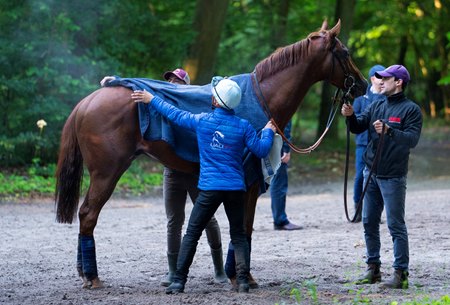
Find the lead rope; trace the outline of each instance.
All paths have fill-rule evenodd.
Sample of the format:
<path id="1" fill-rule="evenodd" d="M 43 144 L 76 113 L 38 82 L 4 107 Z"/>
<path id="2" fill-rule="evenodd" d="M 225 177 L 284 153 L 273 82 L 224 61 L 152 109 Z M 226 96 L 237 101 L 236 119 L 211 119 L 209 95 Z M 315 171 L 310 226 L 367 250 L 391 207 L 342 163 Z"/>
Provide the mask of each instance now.
<path id="1" fill-rule="evenodd" d="M 290 141 L 287 138 L 284 134 L 283 130 L 277 125 L 275 121 L 271 115 L 270 110 L 261 89 L 256 75 L 256 71 L 253 71 L 252 75 L 255 83 L 258 90 L 259 96 L 261 97 L 263 109 L 266 115 L 275 127 L 277 132 L 293 151 L 299 153 L 306 154 L 310 153 L 318 147 L 328 131 L 335 116 L 337 111 L 341 105 L 341 101 L 338 97 L 339 92 L 340 94 L 340 89 L 337 90 L 333 99 L 333 103 L 331 108 L 325 130 L 319 138 L 314 144 L 307 148 L 300 148 L 296 146 Z M 354 85 L 354 78 L 351 76 L 352 83 L 349 87 L 347 93 L 345 93 L 344 98 L 349 95 L 350 90 Z"/>
<path id="2" fill-rule="evenodd" d="M 383 121 L 382 127 L 382 131 L 383 131 L 380 135 L 374 159 L 370 170 L 360 198 L 356 206 L 355 213 L 352 219 L 349 218 L 347 200 L 347 189 L 349 160 L 350 140 L 350 129 L 347 121 L 347 131 L 346 152 L 346 158 L 344 180 L 344 208 L 346 217 L 349 222 L 355 223 L 358 214 L 362 211 L 363 201 L 364 197 L 370 181 L 373 171 L 376 167 L 378 163 L 381 153 L 383 145 L 384 140 L 384 136 L 385 122 Z"/>

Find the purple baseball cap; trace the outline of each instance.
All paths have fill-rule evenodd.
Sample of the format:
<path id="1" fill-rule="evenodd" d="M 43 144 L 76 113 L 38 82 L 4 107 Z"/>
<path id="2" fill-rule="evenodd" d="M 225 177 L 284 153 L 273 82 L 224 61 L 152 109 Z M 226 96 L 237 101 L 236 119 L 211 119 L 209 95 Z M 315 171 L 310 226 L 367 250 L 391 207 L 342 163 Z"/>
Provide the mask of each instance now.
<path id="1" fill-rule="evenodd" d="M 376 72 L 375 71 L 375 75 L 377 78 L 390 77 L 394 77 L 398 79 L 402 79 L 404 83 L 408 83 L 410 80 L 410 75 L 407 69 L 402 65 L 392 65 L 382 71 Z"/>
<path id="2" fill-rule="evenodd" d="M 180 68 L 179 68 L 172 71 L 168 71 L 163 74 L 163 76 L 165 80 L 169 80 L 170 78 L 170 77 L 174 76 L 183 81 L 188 85 L 190 85 L 190 78 L 187 72 L 184 70 Z"/>

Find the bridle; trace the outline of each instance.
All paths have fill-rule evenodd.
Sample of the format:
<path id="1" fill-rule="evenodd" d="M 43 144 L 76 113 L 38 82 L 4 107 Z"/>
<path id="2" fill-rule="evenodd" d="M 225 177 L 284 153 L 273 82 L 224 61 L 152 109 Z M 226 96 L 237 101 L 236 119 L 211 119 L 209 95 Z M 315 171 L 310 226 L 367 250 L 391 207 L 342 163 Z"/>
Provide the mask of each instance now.
<path id="1" fill-rule="evenodd" d="M 337 39 L 334 38 L 330 50 L 332 54 L 332 62 L 331 75 L 333 75 L 335 68 L 335 60 L 336 60 L 344 73 L 344 87 L 345 93 L 341 88 L 337 88 L 332 103 L 325 130 L 316 142 L 308 148 L 300 148 L 296 146 L 290 141 L 286 137 L 273 118 L 271 114 L 270 109 L 261 89 L 255 69 L 252 74 L 254 82 L 258 91 L 263 110 L 268 118 L 274 125 L 278 133 L 294 152 L 305 154 L 310 153 L 318 147 L 328 131 L 337 112 L 345 101 L 347 104 L 351 95 L 351 91 L 355 85 L 355 78 L 350 73 L 346 65 L 344 65 L 343 60 L 348 58 L 349 54 L 346 51 L 344 55 L 337 52 L 336 49 Z"/>

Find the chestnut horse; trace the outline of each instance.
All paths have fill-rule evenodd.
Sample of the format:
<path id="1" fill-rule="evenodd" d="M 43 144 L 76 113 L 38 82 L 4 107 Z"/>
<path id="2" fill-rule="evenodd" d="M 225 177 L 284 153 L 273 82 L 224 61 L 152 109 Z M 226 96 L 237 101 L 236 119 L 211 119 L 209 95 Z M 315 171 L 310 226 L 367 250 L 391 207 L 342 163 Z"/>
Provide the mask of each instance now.
<path id="1" fill-rule="evenodd" d="M 55 198 L 57 222 L 72 223 L 78 207 L 83 170 L 83 163 L 87 167 L 90 177 L 89 187 L 78 213 L 79 219 L 79 234 L 77 264 L 78 271 L 84 282 L 84 287 L 98 288 L 102 286 L 97 271 L 94 231 L 101 210 L 110 197 L 119 179 L 138 155 L 143 154 L 156 159 L 165 166 L 186 172 L 198 171 L 200 164 L 184 160 L 177 156 L 165 141 L 145 141 L 141 134 L 138 121 L 138 109 L 136 103 L 131 101 L 131 90 L 124 87 L 106 87 L 95 91 L 78 103 L 68 118 L 62 132 L 59 156 L 56 175 L 57 181 Z M 267 115 L 276 122 L 280 130 L 284 128 L 295 112 L 309 89 L 314 83 L 325 80 L 337 87 L 348 91 L 355 96 L 364 95 L 367 84 L 364 78 L 352 61 L 346 47 L 337 39 L 340 29 L 340 21 L 331 30 L 327 30 L 327 23 L 324 22 L 320 31 L 309 34 L 307 38 L 288 46 L 279 49 L 267 58 L 258 63 L 252 75 L 254 89 Z M 257 198 L 259 193 L 259 182 L 249 187 L 246 196 L 246 229 L 250 240 L 252 230 Z"/>

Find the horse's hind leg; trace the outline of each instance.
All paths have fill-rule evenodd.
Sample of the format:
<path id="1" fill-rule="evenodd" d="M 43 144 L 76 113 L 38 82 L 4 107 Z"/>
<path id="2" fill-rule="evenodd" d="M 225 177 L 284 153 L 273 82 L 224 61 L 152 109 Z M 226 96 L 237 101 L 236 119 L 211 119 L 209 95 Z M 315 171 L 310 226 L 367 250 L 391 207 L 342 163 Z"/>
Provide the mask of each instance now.
<path id="1" fill-rule="evenodd" d="M 96 257 L 96 252 L 94 236 L 94 231 L 101 209 L 110 197 L 115 187 L 117 182 L 121 176 L 131 164 L 131 160 L 127 162 L 121 162 L 118 160 L 105 165 L 104 170 L 97 169 L 90 171 L 90 186 L 83 203 L 79 210 L 80 229 L 79 232 L 77 260 L 77 269 L 83 280 L 83 288 L 101 288 L 104 286 L 98 276 Z"/>

